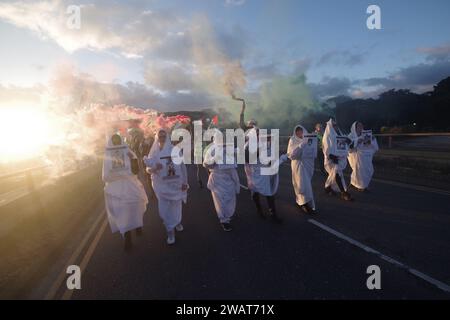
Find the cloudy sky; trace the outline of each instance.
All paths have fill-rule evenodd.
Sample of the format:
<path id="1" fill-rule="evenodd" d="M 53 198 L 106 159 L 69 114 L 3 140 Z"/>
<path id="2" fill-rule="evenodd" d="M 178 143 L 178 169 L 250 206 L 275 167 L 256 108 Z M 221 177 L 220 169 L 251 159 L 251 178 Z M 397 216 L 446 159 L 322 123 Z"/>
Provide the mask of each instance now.
<path id="1" fill-rule="evenodd" d="M 194 109 L 212 106 L 221 94 L 222 81 L 227 70 L 241 67 L 246 76 L 246 84 L 239 89 L 244 95 L 257 91 L 261 85 L 279 77 L 305 75 L 312 95 L 319 99 L 344 94 L 356 97 L 376 96 L 380 92 L 392 88 L 409 88 L 417 92 L 429 91 L 436 82 L 450 75 L 450 2 L 446 0 L 379 0 L 375 1 L 355 0 L 153 0 L 142 1 L 78 0 L 17 1 L 1 0 L 0 5 L 0 104 L 13 99 L 30 99 L 56 86 L 62 93 L 66 82 L 70 83 L 70 91 L 78 90 L 81 95 L 95 95 L 102 91 L 103 98 L 116 103 L 121 102 L 141 107 L 153 107 L 164 110 Z M 381 7 L 382 30 L 368 30 L 366 26 L 367 7 L 374 2 Z M 68 5 L 79 5 L 81 9 L 81 29 L 67 28 Z"/>

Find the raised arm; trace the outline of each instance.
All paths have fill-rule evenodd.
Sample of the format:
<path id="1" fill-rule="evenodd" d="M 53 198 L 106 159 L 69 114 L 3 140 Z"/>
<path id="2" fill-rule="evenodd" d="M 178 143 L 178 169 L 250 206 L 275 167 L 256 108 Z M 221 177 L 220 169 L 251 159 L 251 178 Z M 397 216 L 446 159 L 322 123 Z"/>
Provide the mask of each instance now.
<path id="1" fill-rule="evenodd" d="M 246 105 L 245 100 L 241 98 L 238 98 L 233 95 L 232 96 L 233 100 L 240 101 L 242 102 L 242 105 L 240 115 L 240 120 L 239 122 L 240 128 L 244 130 L 244 131 L 247 130 L 247 126 L 246 126 L 244 117 Z"/>

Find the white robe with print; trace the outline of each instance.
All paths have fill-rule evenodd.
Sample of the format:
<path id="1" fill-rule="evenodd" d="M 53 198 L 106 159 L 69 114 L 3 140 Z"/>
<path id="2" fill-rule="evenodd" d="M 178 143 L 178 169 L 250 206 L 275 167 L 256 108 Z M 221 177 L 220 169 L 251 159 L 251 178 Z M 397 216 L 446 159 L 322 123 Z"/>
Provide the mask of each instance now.
<path id="1" fill-rule="evenodd" d="M 147 171 L 151 174 L 152 186 L 158 201 L 158 208 L 159 214 L 165 226 L 167 231 L 171 231 L 182 222 L 182 202 L 186 203 L 187 199 L 187 191 L 182 191 L 182 185 L 187 183 L 187 174 L 185 164 L 174 164 L 171 157 L 172 147 L 169 133 L 167 133 L 167 139 L 161 151 L 159 146 L 158 135 L 156 135 L 155 141 L 150 151 L 148 156 L 144 161 L 147 167 Z M 158 163 L 162 165 L 162 169 L 156 171 L 156 166 Z"/>
<path id="2" fill-rule="evenodd" d="M 278 189 L 279 183 L 279 176 L 278 172 L 273 175 L 265 175 L 261 174 L 261 169 L 270 168 L 270 164 L 265 165 L 261 163 L 259 159 L 255 159 L 258 161 L 254 164 L 246 163 L 244 167 L 247 179 L 247 185 L 249 189 L 252 193 L 258 193 L 264 196 L 272 196 L 276 194 Z M 279 166 L 284 162 L 285 157 L 281 156 L 279 160 Z M 264 149 L 260 148 L 260 152 L 269 153 Z M 247 142 L 246 146 L 246 150 L 250 149 Z M 253 151 L 253 154 L 257 153 L 257 150 L 248 150 Z M 269 148 L 270 151 L 270 145 Z"/>
<path id="3" fill-rule="evenodd" d="M 240 190 L 240 183 L 236 168 L 237 168 L 237 164 L 216 164 L 213 159 L 214 153 L 210 148 L 211 152 L 207 152 L 203 165 L 210 171 L 207 187 L 211 192 L 216 212 L 221 223 L 229 223 L 235 211 L 236 205 L 236 194 L 238 194 Z"/>
<path id="4" fill-rule="evenodd" d="M 356 187 L 360 189 L 364 189 L 368 188 L 374 172 L 374 168 L 372 162 L 374 154 L 378 151 L 379 147 L 376 139 L 372 139 L 371 144 L 365 145 L 358 141 L 360 137 L 356 134 L 356 122 L 352 125 L 351 132 L 349 137 L 354 143 L 354 148 L 350 150 L 348 157 L 349 164 L 352 169 L 351 180 L 351 184 Z"/>
<path id="5" fill-rule="evenodd" d="M 325 188 L 331 186 L 334 191 L 341 192 L 336 182 L 336 173 L 341 177 L 341 183 L 345 190 L 347 190 L 347 186 L 344 177 L 343 172 L 347 165 L 347 154 L 338 156 L 338 162 L 336 165 L 329 157 L 330 154 L 338 155 L 337 148 L 337 139 L 336 141 L 337 134 L 333 127 L 331 118 L 327 123 L 322 142 L 323 143 L 324 163 L 324 167 L 328 174 L 328 177 L 325 183 Z"/>
<path id="6" fill-rule="evenodd" d="M 136 176 L 131 171 L 131 166 L 128 152 L 134 155 L 126 145 L 114 146 L 110 143 L 106 148 L 104 161 L 103 163 L 102 178 L 105 183 L 104 193 L 105 197 L 106 210 L 110 226 L 113 233 L 119 231 L 122 235 L 126 232 L 143 226 L 143 216 L 146 210 L 148 201 L 147 195 L 143 186 Z"/>
<path id="7" fill-rule="evenodd" d="M 315 205 L 313 191 L 311 182 L 314 174 L 314 164 L 317 154 L 306 154 L 304 151 L 307 146 L 307 140 L 298 138 L 295 133 L 298 127 L 303 128 L 303 134 L 306 135 L 307 133 L 306 129 L 301 126 L 295 126 L 293 137 L 290 138 L 288 146 L 288 156 L 291 160 L 292 182 L 296 197 L 296 203 L 301 206 L 310 203 L 311 207 L 315 210 Z"/>

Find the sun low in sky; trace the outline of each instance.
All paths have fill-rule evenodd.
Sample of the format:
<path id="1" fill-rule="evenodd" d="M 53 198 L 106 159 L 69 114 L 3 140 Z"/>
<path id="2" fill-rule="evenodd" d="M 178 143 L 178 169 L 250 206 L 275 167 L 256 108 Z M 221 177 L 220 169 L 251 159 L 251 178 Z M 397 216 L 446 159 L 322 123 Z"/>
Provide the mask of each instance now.
<path id="1" fill-rule="evenodd" d="M 284 78 L 304 79 L 300 103 L 319 101 L 341 95 L 357 98 L 375 97 L 382 92 L 394 88 L 408 88 L 415 92 L 426 92 L 450 73 L 450 2 L 444 0 L 426 1 L 386 0 L 372 1 L 348 0 L 344 1 L 306 0 L 223 0 L 121 1 L 87 0 L 74 1 L 62 0 L 26 1 L 3 0 L 0 4 L 0 36 L 2 43 L 0 54 L 0 122 L 2 161 L 38 153 L 58 138 L 62 114 L 71 114 L 93 103 L 112 105 L 123 104 L 141 108 L 151 108 L 161 111 L 196 110 L 215 107 L 229 107 L 230 102 L 223 89 L 224 76 L 234 69 L 233 77 L 245 77 L 237 91 L 256 105 L 272 82 L 283 83 Z M 381 27 L 378 31 L 367 28 L 367 8 L 372 4 L 378 5 L 381 13 Z M 79 26 L 72 28 L 69 22 L 74 12 L 73 5 L 79 9 Z M 45 102 L 52 101 L 51 109 Z"/>

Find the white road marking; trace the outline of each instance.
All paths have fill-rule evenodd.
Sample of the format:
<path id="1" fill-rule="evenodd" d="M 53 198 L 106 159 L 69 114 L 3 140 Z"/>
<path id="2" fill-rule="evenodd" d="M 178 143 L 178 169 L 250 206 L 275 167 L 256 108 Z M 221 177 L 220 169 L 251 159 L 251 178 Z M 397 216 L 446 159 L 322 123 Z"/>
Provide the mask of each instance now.
<path id="1" fill-rule="evenodd" d="M 309 222 L 341 239 L 346 241 L 355 246 L 367 252 L 374 254 L 380 258 L 398 267 L 406 270 L 410 273 L 419 278 L 433 285 L 446 292 L 450 292 L 450 286 L 411 267 L 403 263 L 383 254 L 382 253 L 363 244 L 323 224 L 313 219 L 308 219 L 308 223 Z"/>
<path id="2" fill-rule="evenodd" d="M 88 241 L 91 237 L 95 230 L 98 230 L 98 227 L 105 216 L 105 210 L 103 210 L 92 226 L 86 234 L 81 242 L 68 260 L 65 266 L 73 265 L 75 264 L 83 249 L 86 245 Z M 55 299 L 55 297 L 58 291 L 63 284 L 67 276 L 65 267 L 58 276 L 51 287 L 44 299 L 49 300 Z"/>
<path id="3" fill-rule="evenodd" d="M 104 218 L 103 223 L 89 247 L 81 262 L 80 267 L 81 273 L 82 275 L 85 269 L 86 271 L 86 268 L 100 240 L 108 224 L 108 222 L 106 218 Z M 75 290 L 71 290 L 67 289 L 66 290 L 62 297 L 62 300 L 70 300 Z"/>

